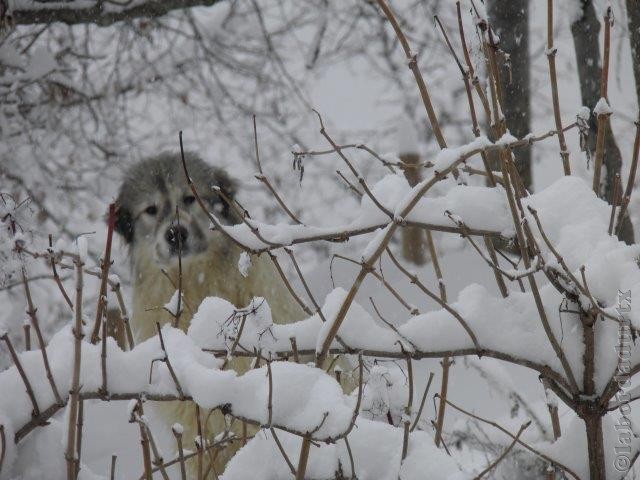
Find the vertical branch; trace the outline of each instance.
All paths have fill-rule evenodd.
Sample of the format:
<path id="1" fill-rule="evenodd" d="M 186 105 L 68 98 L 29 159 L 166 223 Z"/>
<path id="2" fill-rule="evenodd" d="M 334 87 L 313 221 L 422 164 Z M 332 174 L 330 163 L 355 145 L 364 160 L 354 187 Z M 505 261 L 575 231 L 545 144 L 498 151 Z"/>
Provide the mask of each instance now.
<path id="1" fill-rule="evenodd" d="M 617 206 L 620 204 L 620 188 L 621 190 L 620 174 L 616 172 L 615 177 L 613 195 L 611 201 L 611 211 L 608 232 L 609 235 L 612 235 L 614 231 L 614 223 L 616 211 Z"/>
<path id="2" fill-rule="evenodd" d="M 458 23 L 462 46 L 467 68 L 465 69 L 457 57 L 446 32 L 439 18 L 436 15 L 435 19 L 444 37 L 446 43 L 460 69 L 465 87 L 467 99 L 472 125 L 472 130 L 477 139 L 480 135 L 480 130 L 471 89 L 471 78 L 474 74 L 473 66 L 466 46 L 459 1 L 456 3 L 458 18 Z M 481 156 L 489 184 L 492 187 L 496 185 L 495 178 L 491 169 L 488 157 L 486 152 L 481 152 Z M 486 102 L 486 97 L 480 88 L 482 94 L 481 101 Z M 475 76 L 474 81 L 478 82 Z M 488 113 L 488 103 L 487 105 L 487 115 Z"/>
<path id="3" fill-rule="evenodd" d="M 37 341 L 42 355 L 44 366 L 47 378 L 55 398 L 57 404 L 61 406 L 64 404 L 55 383 L 51 370 L 44 340 L 41 332 L 37 315 L 37 310 L 34 305 L 27 279 L 25 268 L 23 266 L 22 271 L 22 277 L 28 308 L 27 313 L 30 319 L 31 324 L 36 334 Z"/>
<path id="4" fill-rule="evenodd" d="M 165 345 L 161 328 L 159 322 L 156 322 L 156 326 L 163 356 L 160 360 L 166 364 L 167 368 L 176 388 L 178 395 L 181 400 L 185 398 L 184 392 L 179 381 L 170 361 Z"/>
<path id="5" fill-rule="evenodd" d="M 517 172 L 515 168 L 510 168 L 511 154 L 504 150 L 500 152 L 501 167 L 505 190 L 512 218 L 521 255 L 526 269 L 530 268 L 531 264 L 520 213 L 524 216 L 520 199 L 520 195 L 516 196 L 517 191 L 522 193 L 513 182 L 517 177 Z M 485 52 L 487 56 L 488 68 L 493 81 L 489 81 L 491 88 L 491 95 L 494 111 L 496 132 L 500 135 L 504 134 L 506 130 L 504 119 L 500 114 L 499 92 L 500 78 L 496 56 L 496 46 L 492 39 L 491 28 L 485 23 L 480 23 L 480 29 Z M 564 352 L 550 326 L 539 291 L 535 277 L 532 272 L 527 277 L 540 319 L 546 335 L 560 362 L 573 390 L 577 392 L 579 389 L 570 365 Z M 486 39 L 486 31 L 488 30 L 490 46 Z"/>
<path id="6" fill-rule="evenodd" d="M 116 296 L 124 325 L 128 343 L 129 350 L 132 350 L 135 346 L 135 345 L 129 319 L 128 313 L 121 290 L 121 286 L 119 282 L 112 284 L 112 290 L 116 295 Z"/>
<path id="7" fill-rule="evenodd" d="M 562 161 L 565 176 L 571 174 L 569 159 L 569 152 L 567 148 L 566 142 L 562 125 L 560 110 L 555 58 L 557 53 L 557 48 L 554 47 L 553 38 L 553 0 L 547 0 L 547 47 L 546 54 L 548 59 L 550 80 L 551 86 L 555 125 L 558 133 L 558 138 L 560 150 L 560 154 Z"/>
<path id="8" fill-rule="evenodd" d="M 110 480 L 115 480 L 115 469 L 117 457 L 117 455 L 113 454 L 111 458 L 110 476 Z"/>
<path id="9" fill-rule="evenodd" d="M 28 324 L 26 322 L 23 326 L 25 343 L 25 351 L 30 351 L 31 349 L 31 339 L 30 330 L 31 326 Z"/>
<path id="10" fill-rule="evenodd" d="M 203 473 L 204 467 L 203 448 L 202 425 L 201 423 L 200 408 L 198 404 L 195 405 L 195 410 L 197 429 L 197 436 L 195 440 L 195 444 L 197 452 L 197 480 L 204 480 Z"/>
<path id="11" fill-rule="evenodd" d="M 174 424 L 172 427 L 172 431 L 177 443 L 179 464 L 180 464 L 181 480 L 186 480 L 186 471 L 184 453 L 183 445 L 182 441 L 183 431 L 182 425 L 178 424 Z"/>
<path id="12" fill-rule="evenodd" d="M 153 480 L 152 466 L 150 449 L 149 448 L 149 441 L 146 429 L 143 423 L 140 419 L 143 415 L 143 410 L 142 401 L 139 400 L 132 414 L 132 419 L 129 421 L 138 423 L 140 434 L 140 441 L 142 450 L 144 471 L 144 480 Z"/>
<path id="13" fill-rule="evenodd" d="M 106 244 L 104 257 L 101 261 L 101 281 L 99 294 L 95 319 L 91 336 L 91 343 L 96 344 L 99 339 L 100 328 L 103 320 L 104 311 L 106 310 L 106 294 L 109 270 L 111 265 L 111 250 L 114 227 L 115 227 L 115 203 L 110 203 L 108 211 L 108 220 Z"/>
<path id="14" fill-rule="evenodd" d="M 4 425 L 0 424 L 0 473 L 2 473 L 2 469 L 4 461 L 4 459 L 6 451 L 6 439 Z"/>
<path id="15" fill-rule="evenodd" d="M 492 268 L 498 287 L 503 298 L 506 298 L 509 294 L 509 292 L 504 281 L 503 275 L 500 271 L 499 264 L 492 238 L 484 235 L 483 239 L 489 255 L 489 257 L 493 266 Z"/>
<path id="16" fill-rule="evenodd" d="M 440 393 L 440 400 L 436 425 L 436 431 L 435 438 L 436 446 L 440 445 L 445 412 L 449 378 L 449 368 L 452 362 L 450 361 L 449 357 L 444 357 L 442 361 L 442 377 Z M 440 297 L 443 303 L 447 302 L 446 290 L 438 260 L 436 251 L 430 231 L 427 231 L 427 241 L 440 290 Z"/>
<path id="17" fill-rule="evenodd" d="M 481 101 L 486 118 L 488 122 L 491 122 L 491 110 L 485 93 L 481 86 L 473 66 L 467 45 L 464 31 L 460 4 L 460 0 L 456 1 L 456 6 L 458 22 L 458 26 L 462 49 L 465 60 L 467 66 L 468 74 L 476 92 Z"/>
<path id="18" fill-rule="evenodd" d="M 430 97 L 426 83 L 417 65 L 417 56 L 412 52 L 407 40 L 392 11 L 384 0 L 378 0 L 376 1 L 391 24 L 403 48 L 409 67 L 413 74 L 416 82 L 429 120 L 435 137 L 440 149 L 448 147 L 443 135 L 436 115 Z"/>
<path id="19" fill-rule="evenodd" d="M 175 214 L 176 212 L 176 221 L 178 230 L 176 235 L 178 242 L 178 292 L 177 305 L 173 321 L 173 327 L 178 328 L 181 315 L 182 311 L 181 300 L 182 302 L 182 235 L 178 232 L 180 232 L 180 218 L 179 209 L 176 204 Z"/>
<path id="20" fill-rule="evenodd" d="M 402 233 L 402 247 L 403 257 L 407 260 L 417 265 L 423 265 L 426 261 L 423 246 L 423 229 L 416 227 L 404 227 Z M 405 177 L 412 188 L 421 181 L 421 174 L 418 165 L 420 161 L 419 153 L 413 152 L 401 153 L 400 158 L 405 165 L 404 170 Z"/>
<path id="21" fill-rule="evenodd" d="M 83 264 L 81 259 L 78 255 L 74 260 L 76 275 L 75 321 L 73 331 L 74 338 L 73 361 L 73 370 L 69 400 L 69 409 L 67 435 L 67 442 L 65 454 L 65 458 L 67 463 L 67 480 L 75 480 L 76 476 L 75 455 L 76 425 L 78 414 L 81 361 L 82 340 L 83 336 L 82 327 L 82 308 L 83 286 Z"/>
<path id="22" fill-rule="evenodd" d="M 601 172 L 604 154 L 605 142 L 605 136 L 609 114 L 609 111 L 597 111 L 597 127 L 596 152 L 594 166 L 593 189 L 596 195 L 600 196 L 600 190 Z M 610 36 L 612 17 L 612 8 L 608 6 L 604 19 L 604 39 L 603 62 L 600 89 L 600 102 L 608 101 L 608 79 L 610 48 Z"/>
<path id="23" fill-rule="evenodd" d="M 412 361 L 410 355 L 406 355 L 407 369 L 407 373 L 409 385 L 409 392 L 407 405 L 405 408 L 403 423 L 404 425 L 402 451 L 401 458 L 403 462 L 406 457 L 408 450 L 408 446 L 412 411 L 414 391 Z"/>
<path id="24" fill-rule="evenodd" d="M 632 163 L 631 164 L 630 171 L 625 190 L 621 207 L 618 214 L 615 230 L 616 234 L 618 234 L 623 224 L 623 219 L 633 191 L 640 154 L 640 112 L 638 118 L 635 123 L 636 129 L 633 151 Z"/>
<path id="25" fill-rule="evenodd" d="M 73 310 L 73 304 L 66 291 L 62 283 L 56 268 L 56 264 L 54 256 L 52 238 L 51 233 L 48 237 L 49 245 L 50 263 L 54 279 L 65 301 L 71 310 Z"/>
<path id="26" fill-rule="evenodd" d="M 444 424 L 444 417 L 446 401 L 448 390 L 449 368 L 452 362 L 448 357 L 443 358 L 441 363 L 442 367 L 442 377 L 441 388 L 439 397 L 440 401 L 439 400 L 438 414 L 436 422 L 435 443 L 439 447 L 442 440 L 442 432 Z"/>
<path id="27" fill-rule="evenodd" d="M 551 396 L 552 394 L 549 387 L 549 382 L 546 378 L 542 378 L 542 382 L 543 386 L 548 410 L 551 418 L 554 441 L 561 437 L 561 429 L 558 412 L 558 407 L 557 402 L 553 401 Z"/>
<path id="28" fill-rule="evenodd" d="M 102 320 L 101 353 L 101 368 L 102 384 L 98 391 L 105 397 L 108 395 L 107 380 L 107 332 L 106 311 L 104 311 L 105 316 Z"/>
<path id="29" fill-rule="evenodd" d="M 77 459 L 75 463 L 76 469 L 75 475 L 77 479 L 80 469 L 81 458 L 82 450 L 82 443 L 84 412 L 84 400 L 80 399 L 79 403 L 77 425 L 77 432 L 76 443 Z"/>
<path id="30" fill-rule="evenodd" d="M 271 360 L 268 360 L 267 363 L 268 388 L 268 403 L 267 407 L 268 415 L 267 425 L 270 427 L 272 426 L 273 398 L 273 382 L 271 364 Z"/>

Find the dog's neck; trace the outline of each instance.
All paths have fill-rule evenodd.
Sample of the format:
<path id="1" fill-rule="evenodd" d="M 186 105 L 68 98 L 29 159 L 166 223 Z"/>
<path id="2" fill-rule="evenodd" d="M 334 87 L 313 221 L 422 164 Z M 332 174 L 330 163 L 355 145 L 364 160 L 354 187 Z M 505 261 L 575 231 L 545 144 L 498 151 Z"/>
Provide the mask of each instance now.
<path id="1" fill-rule="evenodd" d="M 180 328 L 186 331 L 190 320 L 204 298 L 214 296 L 223 298 L 239 307 L 246 306 L 255 295 L 263 297 L 269 302 L 276 323 L 285 323 L 303 318 L 304 314 L 298 305 L 292 299 L 268 256 L 254 257 L 246 277 L 242 276 L 238 268 L 238 261 L 242 252 L 238 247 L 223 239 L 212 239 L 207 251 L 196 255 L 189 255 L 182 259 L 181 284 L 184 302 L 179 324 Z M 149 255 L 138 251 L 133 253 L 133 269 L 134 297 L 132 317 L 132 327 L 138 339 L 143 340 L 156 334 L 156 321 L 161 325 L 172 322 L 173 316 L 163 308 L 178 289 L 180 274 L 177 260 L 168 265 L 160 265 Z"/>

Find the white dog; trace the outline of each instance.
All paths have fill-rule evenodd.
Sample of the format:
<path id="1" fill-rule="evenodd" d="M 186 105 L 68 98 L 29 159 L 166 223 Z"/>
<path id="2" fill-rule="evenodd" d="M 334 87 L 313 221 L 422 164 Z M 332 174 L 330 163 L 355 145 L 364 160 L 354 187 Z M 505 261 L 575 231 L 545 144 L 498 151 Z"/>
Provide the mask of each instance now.
<path id="1" fill-rule="evenodd" d="M 127 172 L 117 200 L 116 230 L 130 247 L 133 282 L 133 307 L 131 325 L 138 340 L 144 340 L 156 334 L 156 321 L 162 324 L 171 322 L 173 317 L 162 308 L 176 291 L 178 282 L 178 253 L 182 258 L 182 287 L 185 309 L 180 318 L 180 327 L 185 331 L 194 312 L 205 297 L 213 296 L 222 297 L 237 306 L 245 306 L 256 296 L 265 298 L 271 308 L 274 319 L 282 324 L 302 319 L 305 315 L 301 308 L 294 302 L 270 260 L 263 255 L 254 261 L 246 277 L 241 276 L 237 266 L 241 250 L 220 233 L 209 229 L 210 220 L 197 203 L 186 181 L 179 154 L 163 153 L 138 163 Z M 199 194 L 218 218 L 228 224 L 240 222 L 229 205 L 214 190 L 219 187 L 224 193 L 224 198 L 233 199 L 236 187 L 223 170 L 210 167 L 195 155 L 189 152 L 186 157 L 189 173 Z M 177 422 L 183 425 L 185 448 L 193 449 L 193 440 L 197 434 L 195 407 L 191 402 L 170 402 L 157 407 L 170 425 Z M 207 437 L 220 434 L 224 428 L 224 419 L 219 412 L 213 412 L 206 425 Z M 217 454 L 214 467 L 219 474 L 239 445 Z M 227 367 L 243 374 L 249 367 L 249 360 L 235 359 Z M 190 467 L 191 477 L 195 473 L 193 463 Z M 204 426 L 206 412 L 202 412 L 202 422 Z M 234 428 L 234 433 L 239 434 L 241 428 Z"/>

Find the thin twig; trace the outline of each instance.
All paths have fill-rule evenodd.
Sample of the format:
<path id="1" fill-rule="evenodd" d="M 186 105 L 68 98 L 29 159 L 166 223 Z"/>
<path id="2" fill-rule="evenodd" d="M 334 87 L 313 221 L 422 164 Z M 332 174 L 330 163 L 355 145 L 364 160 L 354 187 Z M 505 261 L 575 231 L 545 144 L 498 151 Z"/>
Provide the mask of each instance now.
<path id="1" fill-rule="evenodd" d="M 409 392 L 407 404 L 405 408 L 405 416 L 403 430 L 403 441 L 402 446 L 401 461 L 404 461 L 408 452 L 409 436 L 414 392 L 413 371 L 411 357 L 407 355 L 406 359 L 407 367 L 407 373 L 409 385 Z"/>
<path id="2" fill-rule="evenodd" d="M 605 135 L 610 114 L 606 112 L 599 112 L 597 115 L 597 127 L 596 148 L 594 164 L 593 189 L 597 196 L 600 196 L 600 191 L 601 171 L 603 162 L 604 154 Z M 604 18 L 604 45 L 601 82 L 600 87 L 600 93 L 601 101 L 608 101 L 608 83 L 610 48 L 611 27 L 612 17 L 612 8 L 608 6 Z"/>
<path id="3" fill-rule="evenodd" d="M 96 344 L 99 339 L 99 334 L 107 304 L 107 287 L 108 275 L 111 264 L 111 253 L 112 241 L 115 224 L 116 214 L 115 203 L 110 203 L 108 211 L 108 220 L 106 246 L 104 256 L 101 262 L 101 281 L 95 319 L 91 336 L 91 343 Z"/>
<path id="4" fill-rule="evenodd" d="M 282 455 L 286 463 L 294 477 L 296 476 L 295 468 L 292 463 L 282 445 L 278 437 L 274 428 L 270 426 L 270 431 L 273 438 L 275 442 L 277 447 Z"/>
<path id="5" fill-rule="evenodd" d="M 417 85 L 430 123 L 435 137 L 440 149 L 448 147 L 439 125 L 437 117 L 431 101 L 426 83 L 419 69 L 417 62 L 417 56 L 413 53 L 403 32 L 392 11 L 384 0 L 378 0 L 376 1 L 391 24 L 407 58 L 409 68 L 413 74 Z"/>
<path id="6" fill-rule="evenodd" d="M 30 331 L 31 327 L 30 324 L 23 324 L 24 335 L 25 345 L 25 351 L 30 351 L 31 349 L 31 338 Z"/>
<path id="7" fill-rule="evenodd" d="M 24 369 L 17 354 L 7 333 L 5 332 L 0 338 L 5 342 L 9 350 L 10 355 L 16 367 L 25 387 L 33 407 L 32 416 L 36 417 L 40 415 L 40 409 L 34 393 L 33 389 Z"/>
<path id="8" fill-rule="evenodd" d="M 84 400 L 80 398 L 78 409 L 77 429 L 76 446 L 77 455 L 76 466 L 76 478 L 78 477 L 80 469 L 82 454 L 82 446 L 83 442 L 82 440 L 84 420 Z"/>
<path id="9" fill-rule="evenodd" d="M 507 455 L 514 447 L 518 442 L 520 437 L 524 431 L 528 428 L 532 421 L 529 420 L 521 425 L 521 426 L 510 445 L 501 453 L 501 455 L 492 462 L 481 472 L 473 479 L 475 480 L 479 480 L 488 473 L 496 467 Z"/>
<path id="10" fill-rule="evenodd" d="M 429 290 L 419 279 L 416 275 L 409 272 L 397 259 L 391 252 L 390 249 L 386 248 L 387 253 L 394 264 L 409 280 L 413 284 L 417 286 L 420 290 L 436 302 L 442 308 L 452 315 L 467 333 L 475 346 L 479 349 L 477 338 L 464 319 L 458 312 L 445 301 L 444 301 L 437 295 Z"/>
<path id="11" fill-rule="evenodd" d="M 393 214 L 385 207 L 383 206 L 373 194 L 364 178 L 349 159 L 345 155 L 339 147 L 329 135 L 325 128 L 322 117 L 318 111 L 314 109 L 320 124 L 320 132 L 331 145 L 338 155 L 345 163 L 354 176 L 355 176 L 366 195 L 370 198 L 377 208 L 391 218 L 393 218 Z"/>
<path id="12" fill-rule="evenodd" d="M 456 410 L 474 419 L 492 426 L 504 433 L 513 439 L 516 439 L 516 442 L 531 452 L 544 460 L 561 469 L 570 475 L 576 480 L 580 480 L 580 478 L 574 471 L 562 464 L 554 460 L 538 450 L 525 443 L 500 425 L 494 422 L 476 415 L 456 405 L 449 400 L 447 400 L 448 405 L 449 405 Z"/>
<path id="13" fill-rule="evenodd" d="M 58 405 L 62 405 L 63 403 L 55 382 L 50 366 L 46 349 L 46 346 L 42 335 L 37 314 L 37 310 L 34 306 L 28 282 L 25 268 L 23 266 L 22 271 L 22 277 L 28 308 L 27 313 L 30 319 L 31 325 L 34 329 L 43 360 L 45 370 L 47 378 L 55 398 Z"/>
<path id="14" fill-rule="evenodd" d="M 124 300 L 121 290 L 121 286 L 119 282 L 113 282 L 113 284 L 110 284 L 112 290 L 116 295 L 121 315 L 121 318 L 124 324 L 129 348 L 130 351 L 136 346 L 134 341 L 130 323 L 128 314 Z"/>
<path id="15" fill-rule="evenodd" d="M 564 173 L 566 176 L 571 174 L 569 159 L 569 153 L 564 135 L 562 131 L 562 122 L 561 118 L 557 79 L 555 58 L 557 53 L 557 49 L 553 44 L 553 0 L 547 0 L 547 45 L 546 54 L 548 59 L 550 80 L 555 124 L 558 135 L 560 154 L 562 160 Z"/>
<path id="16" fill-rule="evenodd" d="M 99 391 L 106 393 L 108 391 L 107 380 L 107 331 L 106 310 L 104 310 L 105 317 L 103 318 L 101 323 L 102 325 L 101 350 L 101 372 L 102 384 Z"/>
<path id="17" fill-rule="evenodd" d="M 253 124 L 254 140 L 256 157 L 256 161 L 259 173 L 255 178 L 265 184 L 265 185 L 274 197 L 277 202 L 289 217 L 297 224 L 302 224 L 302 223 L 287 206 L 275 189 L 269 179 L 264 173 L 261 165 L 259 153 L 256 120 L 256 115 L 253 115 Z"/>
<path id="18" fill-rule="evenodd" d="M 178 459 L 180 466 L 181 480 L 186 480 L 186 471 L 184 453 L 182 441 L 182 436 L 183 434 L 181 429 L 177 429 L 175 424 L 172 428 L 172 432 L 176 440 L 178 451 Z"/>
<path id="19" fill-rule="evenodd" d="M 111 458 L 110 476 L 110 480 L 115 480 L 115 469 L 117 457 L 117 455 L 113 454 Z"/>
<path id="20" fill-rule="evenodd" d="M 156 325 L 161 348 L 163 353 L 163 357 L 159 360 L 166 364 L 167 368 L 172 379 L 179 396 L 179 398 L 184 399 L 185 397 L 184 393 L 176 374 L 171 364 L 168 354 L 166 350 L 162 332 L 159 322 L 156 322 Z"/>
<path id="21" fill-rule="evenodd" d="M 640 158 L 640 113 L 635 123 L 636 129 L 633 151 L 633 156 L 628 179 L 624 194 L 623 201 L 618 216 L 615 231 L 617 235 L 622 227 L 624 216 L 632 194 L 636 176 L 639 158 Z"/>
<path id="22" fill-rule="evenodd" d="M 620 177 L 620 173 L 616 172 L 614 179 L 613 194 L 611 202 L 611 211 L 608 232 L 609 236 L 613 234 L 614 226 L 615 215 L 617 206 L 621 203 L 619 198 L 621 186 Z"/>
<path id="23" fill-rule="evenodd" d="M 424 407 L 426 403 L 426 398 L 427 400 L 429 390 L 434 376 L 433 372 L 429 372 L 429 378 L 426 385 L 416 416 L 412 425 L 409 431 L 414 431 L 418 424 Z"/>
<path id="24" fill-rule="evenodd" d="M 271 361 L 269 359 L 267 362 L 268 390 L 268 398 L 267 413 L 268 411 L 267 426 L 272 429 L 273 400 L 273 382 L 271 365 Z"/>
<path id="25" fill-rule="evenodd" d="M 52 240 L 52 236 L 49 234 L 49 251 L 51 252 L 52 256 L 50 260 L 50 264 L 52 269 L 53 277 L 65 301 L 71 310 L 73 310 L 73 304 L 66 291 L 58 274 L 55 261 L 53 257 Z"/>
<path id="26" fill-rule="evenodd" d="M 76 427 L 79 401 L 82 343 L 83 334 L 82 329 L 82 309 L 83 285 L 83 264 L 79 255 L 74 261 L 76 273 L 75 321 L 73 330 L 74 342 L 73 370 L 69 400 L 69 409 L 67 435 L 67 442 L 65 454 L 67 465 L 67 480 L 75 480 L 76 476 L 75 457 L 75 451 Z"/>

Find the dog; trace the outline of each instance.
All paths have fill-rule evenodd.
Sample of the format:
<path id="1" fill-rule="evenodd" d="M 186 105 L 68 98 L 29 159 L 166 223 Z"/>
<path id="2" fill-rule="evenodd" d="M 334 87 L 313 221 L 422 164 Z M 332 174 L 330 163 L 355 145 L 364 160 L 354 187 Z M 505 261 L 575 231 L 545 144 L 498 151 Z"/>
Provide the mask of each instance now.
<path id="1" fill-rule="evenodd" d="M 116 201 L 117 207 L 115 230 L 129 247 L 133 286 L 131 326 L 137 340 L 142 341 L 157 334 L 156 322 L 163 324 L 173 321 L 175 317 L 162 308 L 177 290 L 180 257 L 184 310 L 179 319 L 179 327 L 186 331 L 193 314 L 204 298 L 211 296 L 221 297 L 240 307 L 248 305 L 253 297 L 264 297 L 268 303 L 277 323 L 287 323 L 303 319 L 306 315 L 300 306 L 294 302 L 271 261 L 264 255 L 254 259 L 246 277 L 239 272 L 238 263 L 242 250 L 220 232 L 209 230 L 210 219 L 197 202 L 186 180 L 179 154 L 167 152 L 140 161 L 127 171 Z M 237 186 L 222 169 L 209 166 L 194 153 L 185 153 L 185 159 L 188 171 L 198 194 L 211 212 L 226 225 L 238 224 L 241 220 L 227 201 L 233 201 Z M 161 402 L 156 407 L 169 425 L 177 422 L 183 425 L 185 448 L 189 448 L 197 433 L 195 405 L 189 402 Z M 209 437 L 225 430 L 224 417 L 217 411 L 208 415 L 202 411 L 201 420 Z M 217 453 L 213 467 L 218 475 L 240 445 L 236 442 L 231 447 Z M 250 360 L 235 358 L 227 367 L 241 374 L 250 368 Z M 232 430 L 239 437 L 246 433 L 238 427 Z M 194 462 L 190 462 L 190 476 L 194 476 Z"/>

